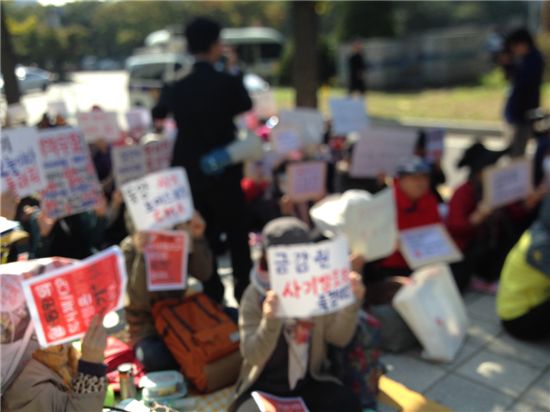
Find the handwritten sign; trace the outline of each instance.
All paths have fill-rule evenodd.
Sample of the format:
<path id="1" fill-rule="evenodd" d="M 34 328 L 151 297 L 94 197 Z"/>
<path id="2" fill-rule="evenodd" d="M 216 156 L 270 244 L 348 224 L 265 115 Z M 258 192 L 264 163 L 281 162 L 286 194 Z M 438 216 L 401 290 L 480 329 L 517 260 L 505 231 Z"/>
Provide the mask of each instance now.
<path id="1" fill-rule="evenodd" d="M 434 263 L 450 263 L 462 260 L 462 255 L 442 224 L 434 224 L 412 229 L 404 230 L 400 232 L 400 249 L 407 263 L 411 269 L 416 269 Z"/>
<path id="2" fill-rule="evenodd" d="M 89 149 L 78 129 L 70 128 L 54 128 L 40 131 L 39 147 L 43 161 L 43 166 L 48 185 L 42 192 L 42 200 L 41 207 L 49 217 L 56 219 L 94 209 L 101 194 L 101 187 L 91 159 Z"/>
<path id="3" fill-rule="evenodd" d="M 2 130 L 1 145 L 1 193 L 9 190 L 22 197 L 38 192 L 46 187 L 47 182 L 42 165 L 42 157 L 38 148 L 39 136 L 36 129 L 24 127 L 26 128 L 6 129 Z"/>
<path id="4" fill-rule="evenodd" d="M 255 391 L 251 393 L 251 395 L 255 402 L 260 412 L 309 412 L 309 410 L 301 397 L 279 397 L 263 392 Z"/>
<path id="5" fill-rule="evenodd" d="M 353 132 L 360 132 L 368 127 L 368 120 L 365 109 L 365 102 L 363 99 L 341 98 L 332 98 L 329 102 L 332 118 L 332 131 L 333 135 L 346 135 Z"/>
<path id="6" fill-rule="evenodd" d="M 150 112 L 146 109 L 137 107 L 130 110 L 126 113 L 126 119 L 129 131 L 131 135 L 138 138 L 146 132 L 150 128 L 152 121 Z"/>
<path id="7" fill-rule="evenodd" d="M 299 133 L 296 129 L 280 127 L 273 128 L 271 135 L 271 139 L 275 152 L 282 154 L 287 154 L 291 152 L 299 150 L 302 146 L 302 141 L 300 137 Z"/>
<path id="8" fill-rule="evenodd" d="M 503 165 L 495 165 L 484 170 L 482 178 L 483 184 L 483 203 L 488 207 L 494 209 L 525 199 L 533 192 L 533 182 L 532 165 L 529 159 L 524 158 L 511 161 L 510 163 Z"/>
<path id="9" fill-rule="evenodd" d="M 293 110 L 281 110 L 279 116 L 279 126 L 283 128 L 288 128 L 297 130 L 304 143 L 309 144 L 320 144 L 322 141 L 324 130 L 324 119 L 321 113 L 317 109 L 303 108 L 297 108 Z"/>
<path id="10" fill-rule="evenodd" d="M 300 162 L 292 163 L 287 166 L 288 185 L 286 193 L 293 202 L 303 202 L 311 200 L 317 200 L 322 197 L 326 192 L 326 170 L 327 166 L 325 162 L 319 161 L 309 161 L 305 162 Z"/>
<path id="11" fill-rule="evenodd" d="M 441 129 L 430 129 L 426 131 L 426 158 L 431 161 L 434 162 L 440 161 L 442 159 L 444 151 L 444 146 L 445 130 Z"/>
<path id="12" fill-rule="evenodd" d="M 190 220 L 193 213 L 192 196 L 186 172 L 183 168 L 173 168 L 154 173 L 143 178 L 124 184 L 121 189 L 127 208 L 138 231 L 168 229 L 177 224 Z"/>
<path id="13" fill-rule="evenodd" d="M 148 290 L 153 291 L 176 290 L 185 289 L 187 278 L 187 267 L 189 244 L 189 237 L 186 231 L 148 231 L 149 240 L 144 252 L 146 266 Z"/>
<path id="14" fill-rule="evenodd" d="M 353 303 L 354 299 L 349 278 L 350 267 L 348 257 L 348 243 L 342 236 L 335 239 L 312 244 L 281 246 L 276 246 L 268 248 L 268 263 L 271 288 L 279 297 L 278 317 L 310 317 L 335 312 Z"/>
<path id="15" fill-rule="evenodd" d="M 84 134 L 86 141 L 93 142 L 102 139 L 108 142 L 114 142 L 120 140 L 120 130 L 117 118 L 117 113 L 113 112 L 93 111 L 88 112 L 80 112 L 76 115 L 78 124 Z"/>
<path id="16" fill-rule="evenodd" d="M 393 175 L 396 171 L 399 165 L 412 156 L 416 139 L 416 134 L 412 131 L 396 129 L 371 128 L 362 132 L 362 135 L 355 145 L 352 156 L 350 172 L 350 176 L 357 178 L 375 177 L 382 173 L 389 175 Z"/>
<path id="17" fill-rule="evenodd" d="M 92 319 L 96 314 L 103 314 L 122 308 L 127 279 L 123 255 L 120 249 L 115 246 L 84 260 L 67 267 L 60 268 L 42 276 L 29 279 L 23 281 L 23 289 L 36 330 L 39 343 L 44 347 L 65 343 L 81 337 L 85 334 Z"/>

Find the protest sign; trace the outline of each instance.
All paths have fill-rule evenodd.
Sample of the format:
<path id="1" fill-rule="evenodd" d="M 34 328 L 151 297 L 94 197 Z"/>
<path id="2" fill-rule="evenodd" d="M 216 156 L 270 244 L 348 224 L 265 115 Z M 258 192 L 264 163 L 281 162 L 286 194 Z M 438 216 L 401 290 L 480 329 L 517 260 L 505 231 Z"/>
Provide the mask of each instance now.
<path id="1" fill-rule="evenodd" d="M 286 193 L 292 202 L 303 202 L 311 200 L 317 200 L 326 194 L 326 176 L 327 166 L 325 162 L 321 161 L 307 161 L 292 163 L 287 166 L 287 174 L 288 184 Z"/>
<path id="2" fill-rule="evenodd" d="M 482 176 L 483 186 L 483 204 L 492 209 L 498 208 L 527 198 L 533 191 L 533 184 L 532 163 L 528 158 L 511 160 L 508 164 L 491 166 L 485 169 Z"/>
<path id="3" fill-rule="evenodd" d="M 186 231 L 148 231 L 148 241 L 144 251 L 146 267 L 148 291 L 153 291 L 176 290 L 185 289 L 187 278 L 187 265 L 189 249 L 189 237 Z"/>
<path id="4" fill-rule="evenodd" d="M 251 395 L 255 402 L 260 412 L 309 412 L 309 410 L 301 397 L 279 397 L 263 392 L 255 391 L 251 393 Z"/>
<path id="5" fill-rule="evenodd" d="M 143 146 L 145 155 L 145 164 L 147 174 L 151 173 L 169 168 L 171 163 L 174 145 L 175 141 L 167 138 L 161 138 L 163 139 L 148 142 Z"/>
<path id="6" fill-rule="evenodd" d="M 186 171 L 182 168 L 177 167 L 154 173 L 137 180 L 124 184 L 121 189 L 127 208 L 138 231 L 167 229 L 177 224 L 190 220 L 193 213 L 192 197 Z"/>
<path id="7" fill-rule="evenodd" d="M 277 114 L 277 104 L 274 96 L 272 90 L 266 90 L 257 92 L 250 94 L 253 102 L 253 108 L 256 115 L 261 119 L 267 119 Z"/>
<path id="8" fill-rule="evenodd" d="M 342 98 L 332 98 L 329 102 L 332 118 L 332 135 L 346 135 L 353 132 L 360 132 L 368 127 L 368 120 L 365 108 L 365 103 L 364 99 Z"/>
<path id="9" fill-rule="evenodd" d="M 47 182 L 42 165 L 42 156 L 39 149 L 39 136 L 36 128 L 24 127 L 25 128 L 6 129 L 2 130 L 1 145 L 1 193 L 10 190 L 20 197 L 24 197 L 39 191 L 43 189 L 47 186 Z"/>
<path id="10" fill-rule="evenodd" d="M 413 155 L 416 138 L 416 132 L 402 129 L 376 128 L 372 128 L 363 131 L 361 137 L 355 145 L 352 156 L 350 172 L 351 177 L 358 178 L 375 177 L 382 173 L 389 175 L 393 175 L 396 171 L 399 165 L 408 159 Z"/>
<path id="11" fill-rule="evenodd" d="M 443 156 L 444 150 L 444 146 L 445 130 L 441 129 L 430 129 L 426 131 L 426 158 L 432 162 L 437 162 L 441 160 Z"/>
<path id="12" fill-rule="evenodd" d="M 353 303 L 354 299 L 349 278 L 350 269 L 348 255 L 348 243 L 342 236 L 334 239 L 312 244 L 307 244 L 283 246 L 276 246 L 268 248 L 268 265 L 271 288 L 277 294 L 279 301 L 277 317 L 294 317 L 301 318 L 327 314 L 337 311 Z"/>
<path id="13" fill-rule="evenodd" d="M 34 328 L 32 323 L 22 287 L 22 280 L 50 270 L 70 264 L 75 261 L 63 258 L 47 258 L 22 262 L 16 262 L 0 265 L 0 330 L 1 376 L 2 393 L 16 376 L 17 370 L 25 364 L 30 358 L 34 349 L 38 349 L 38 344 L 31 339 Z"/>
<path id="14" fill-rule="evenodd" d="M 407 263 L 411 269 L 416 269 L 434 263 L 450 263 L 462 260 L 462 255 L 442 224 L 433 224 L 412 229 L 404 230 L 400 232 L 400 249 Z"/>
<path id="15" fill-rule="evenodd" d="M 96 314 L 103 315 L 114 310 L 120 309 L 123 305 L 127 277 L 125 269 L 124 258 L 120 249 L 115 246 L 84 260 L 77 262 L 72 265 L 58 269 L 44 275 L 23 281 L 23 289 L 36 331 L 39 343 L 44 347 L 68 342 L 81 337 L 85 334 L 92 319 Z"/>
<path id="16" fill-rule="evenodd" d="M 138 138 L 146 132 L 150 127 L 152 121 L 150 111 L 144 108 L 136 107 L 126 112 L 126 119 L 128 127 L 130 134 Z"/>
<path id="17" fill-rule="evenodd" d="M 324 132 L 324 119 L 321 113 L 317 109 L 303 108 L 296 108 L 293 110 L 281 110 L 279 114 L 279 126 L 283 128 L 288 128 L 297 130 L 302 141 L 306 144 L 321 144 Z"/>
<path id="18" fill-rule="evenodd" d="M 78 124 L 84 135 L 87 142 L 94 142 L 101 139 L 108 142 L 114 142 L 120 140 L 120 130 L 117 117 L 117 113 L 113 112 L 95 111 L 88 112 L 80 112 L 76 115 Z"/>
<path id="19" fill-rule="evenodd" d="M 48 185 L 42 192 L 42 198 L 41 207 L 49 218 L 56 219 L 94 209 L 101 195 L 101 188 L 90 154 L 89 149 L 78 129 L 68 127 L 47 129 L 39 132 L 39 146 L 43 162 L 43 166 Z"/>
<path id="20" fill-rule="evenodd" d="M 275 127 L 272 131 L 271 135 L 271 139 L 275 152 L 282 154 L 287 154 L 291 152 L 299 150 L 302 146 L 302 141 L 300 137 L 299 133 L 296 129 L 290 128 L 279 127 Z"/>

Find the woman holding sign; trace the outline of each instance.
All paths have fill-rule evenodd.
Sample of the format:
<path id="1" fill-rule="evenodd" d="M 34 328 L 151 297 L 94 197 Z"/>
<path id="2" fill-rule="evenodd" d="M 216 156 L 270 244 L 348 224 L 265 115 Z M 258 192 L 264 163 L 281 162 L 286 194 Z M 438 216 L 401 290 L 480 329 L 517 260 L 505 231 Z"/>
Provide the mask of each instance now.
<path id="1" fill-rule="evenodd" d="M 244 360 L 236 390 L 235 399 L 228 410 L 242 412 L 260 410 L 251 394 L 257 390 L 278 397 L 301 399 L 310 410 L 318 412 L 339 410 L 349 412 L 362 411 L 359 401 L 350 389 L 339 384 L 336 378 L 322 369 L 327 357 L 328 344 L 344 348 L 351 340 L 356 328 L 360 308 L 365 292 L 360 275 L 346 271 L 353 297 L 351 305 L 332 313 L 298 318 L 280 317 L 284 294 L 278 295 L 271 288 L 270 276 L 281 276 L 278 266 L 267 268 L 265 255 L 259 268 L 253 271 L 250 285 L 244 293 L 241 305 L 239 324 L 241 339 L 241 350 Z M 269 223 L 264 230 L 263 237 L 266 248 L 297 245 L 308 247 L 310 237 L 307 226 L 295 218 L 280 218 Z M 304 279 L 312 273 L 303 273 Z"/>

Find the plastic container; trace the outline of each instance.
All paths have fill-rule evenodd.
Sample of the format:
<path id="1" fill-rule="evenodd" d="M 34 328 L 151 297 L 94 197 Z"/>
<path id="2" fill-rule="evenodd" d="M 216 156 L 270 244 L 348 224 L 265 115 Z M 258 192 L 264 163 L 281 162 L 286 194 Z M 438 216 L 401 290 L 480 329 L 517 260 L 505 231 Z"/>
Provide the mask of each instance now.
<path id="1" fill-rule="evenodd" d="M 140 387 L 142 387 L 142 398 L 145 400 L 150 400 L 160 402 L 181 398 L 187 395 L 187 386 L 182 374 L 176 371 L 163 371 L 161 372 L 155 372 L 147 374 L 140 380 Z"/>

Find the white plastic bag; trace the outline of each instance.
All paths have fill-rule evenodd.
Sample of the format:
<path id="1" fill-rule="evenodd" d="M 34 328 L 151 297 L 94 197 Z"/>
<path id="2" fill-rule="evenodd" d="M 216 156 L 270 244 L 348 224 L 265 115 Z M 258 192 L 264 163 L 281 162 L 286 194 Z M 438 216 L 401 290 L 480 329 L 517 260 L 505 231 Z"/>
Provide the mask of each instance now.
<path id="1" fill-rule="evenodd" d="M 453 280 L 449 266 L 444 264 L 434 264 L 423 268 L 413 273 L 411 277 L 412 282 L 402 287 L 395 296 L 392 303 L 395 308 L 403 318 L 421 343 L 424 349 L 422 356 L 427 359 L 445 362 L 452 362 L 464 341 L 468 324 L 468 320 L 464 304 L 457 288 Z"/>

